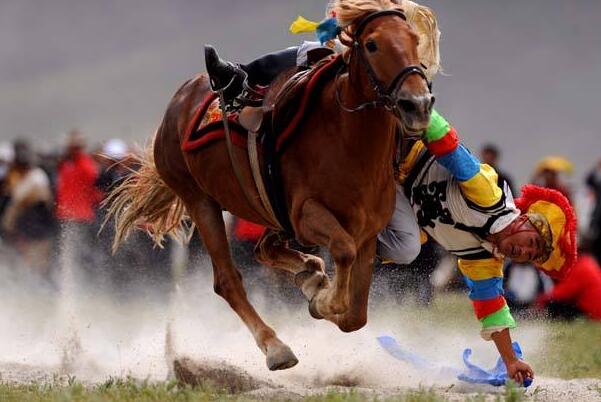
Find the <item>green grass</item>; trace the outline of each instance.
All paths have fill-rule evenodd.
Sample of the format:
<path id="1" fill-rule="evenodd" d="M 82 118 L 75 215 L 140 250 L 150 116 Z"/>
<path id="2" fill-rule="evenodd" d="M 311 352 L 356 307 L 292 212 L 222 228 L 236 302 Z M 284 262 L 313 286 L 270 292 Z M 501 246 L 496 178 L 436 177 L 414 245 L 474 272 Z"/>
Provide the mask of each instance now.
<path id="1" fill-rule="evenodd" d="M 216 390 L 209 385 L 196 387 L 183 387 L 174 382 L 157 383 L 141 382 L 130 379 L 124 380 L 111 380 L 103 384 L 87 387 L 75 381 L 71 381 L 67 386 L 55 385 L 22 385 L 0 384 L 0 402 L 14 402 L 28 401 L 43 402 L 167 402 L 244 401 L 285 401 L 291 399 L 281 398 L 275 396 L 267 398 L 242 395 L 229 395 L 225 392 Z M 389 402 L 445 402 L 449 400 L 430 388 L 409 391 L 393 397 L 379 397 L 368 394 L 364 394 L 354 390 L 344 391 L 329 391 L 323 394 L 296 399 L 303 402 L 359 402 L 366 401 Z M 518 402 L 523 400 L 523 392 L 513 387 L 508 387 L 505 394 L 496 397 L 497 402 Z M 478 402 L 487 400 L 483 394 L 475 397 L 467 397 L 466 402 Z"/>
<path id="2" fill-rule="evenodd" d="M 570 379 L 575 378 L 601 378 L 601 324 L 585 320 L 579 320 L 572 322 L 549 322 L 544 324 L 548 327 L 546 339 L 544 339 L 544 354 L 540 353 L 533 362 L 539 369 L 541 375 Z"/>

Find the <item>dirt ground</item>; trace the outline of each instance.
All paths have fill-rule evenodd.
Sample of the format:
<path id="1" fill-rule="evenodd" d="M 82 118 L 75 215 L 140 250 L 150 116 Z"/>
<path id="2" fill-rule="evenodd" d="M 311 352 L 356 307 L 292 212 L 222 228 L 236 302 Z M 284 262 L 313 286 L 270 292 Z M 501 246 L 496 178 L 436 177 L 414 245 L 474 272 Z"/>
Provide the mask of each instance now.
<path id="1" fill-rule="evenodd" d="M 494 400 L 505 393 L 503 387 L 472 385 L 414 369 L 404 362 L 396 360 L 381 349 L 376 340 L 377 335 L 393 334 L 404 348 L 443 365 L 461 367 L 461 353 L 466 346 L 472 348 L 475 362 L 487 367 L 494 365 L 497 355 L 493 345 L 480 339 L 478 325 L 462 295 L 444 296 L 429 310 L 412 305 L 379 304 L 372 307 L 367 327 L 354 333 L 342 333 L 330 323 L 311 319 L 304 305 L 297 307 L 274 304 L 273 300 L 253 294 L 252 299 L 258 310 L 296 354 L 300 362 L 295 368 L 272 373 L 265 367 L 265 359 L 246 329 L 223 301 L 213 294 L 212 286 L 206 276 L 199 274 L 188 279 L 171 295 L 157 295 L 147 291 L 124 298 L 86 286 L 71 286 L 71 294 L 63 294 L 20 279 L 0 284 L 0 380 L 9 383 L 67 383 L 74 378 L 86 384 L 100 384 L 111 378 L 132 378 L 157 382 L 173 378 L 173 363 L 176 359 L 190 370 L 237 394 L 245 394 L 258 398 L 296 399 L 306 396 L 326 393 L 329 389 L 354 390 L 372 396 L 394 396 L 412 389 L 430 389 L 450 400 L 463 400 L 471 396 L 484 395 L 486 400 Z M 546 373 L 538 376 L 525 394 L 529 399 L 540 401 L 601 401 L 601 378 L 562 380 Z M 546 324 L 522 322 L 513 335 L 520 343 L 529 362 L 544 354 L 556 353 L 541 341 L 548 336 Z M 540 373 L 544 368 L 534 366 L 535 372 Z M 566 361 L 566 364 L 577 365 L 579 361 Z"/>

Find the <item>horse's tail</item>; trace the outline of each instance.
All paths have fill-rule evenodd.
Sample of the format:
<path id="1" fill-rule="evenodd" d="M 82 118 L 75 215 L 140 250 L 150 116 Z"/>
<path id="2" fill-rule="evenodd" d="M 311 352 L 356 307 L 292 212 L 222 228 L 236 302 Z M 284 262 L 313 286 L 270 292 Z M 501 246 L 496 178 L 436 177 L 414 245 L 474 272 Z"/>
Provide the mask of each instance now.
<path id="1" fill-rule="evenodd" d="M 103 207 L 107 209 L 107 213 L 103 223 L 103 228 L 112 217 L 115 225 L 115 235 L 113 243 L 113 253 L 117 250 L 120 244 L 125 241 L 132 231 L 137 228 L 142 228 L 151 236 L 155 244 L 161 248 L 165 235 L 171 235 L 181 240 L 187 239 L 192 228 L 189 222 L 183 202 L 167 185 L 160 176 L 154 162 L 152 142 L 141 155 L 132 156 L 134 164 L 140 168 L 132 170 L 130 176 L 111 191 L 103 203 Z"/>

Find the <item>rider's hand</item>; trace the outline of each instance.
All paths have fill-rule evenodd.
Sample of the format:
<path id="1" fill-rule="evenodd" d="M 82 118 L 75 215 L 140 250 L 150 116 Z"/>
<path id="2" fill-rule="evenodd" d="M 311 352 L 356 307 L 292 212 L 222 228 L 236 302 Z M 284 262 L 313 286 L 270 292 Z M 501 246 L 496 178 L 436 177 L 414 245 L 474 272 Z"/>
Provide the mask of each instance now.
<path id="1" fill-rule="evenodd" d="M 513 361 L 506 363 L 507 368 L 508 378 L 513 379 L 516 383 L 520 384 L 524 384 L 524 380 L 527 378 L 534 379 L 534 373 L 532 369 L 529 364 L 522 360 L 517 359 Z"/>

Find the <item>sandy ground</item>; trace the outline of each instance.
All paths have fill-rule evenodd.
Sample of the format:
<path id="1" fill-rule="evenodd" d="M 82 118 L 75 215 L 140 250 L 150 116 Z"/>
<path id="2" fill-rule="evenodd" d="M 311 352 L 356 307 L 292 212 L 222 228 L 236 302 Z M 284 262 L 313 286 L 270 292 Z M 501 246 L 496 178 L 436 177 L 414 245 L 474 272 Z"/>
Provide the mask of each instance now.
<path id="1" fill-rule="evenodd" d="M 461 365 L 461 352 L 466 347 L 472 347 L 476 363 L 492 367 L 496 358 L 493 344 L 482 341 L 478 334 L 478 323 L 469 315 L 461 322 L 441 320 L 416 307 L 381 306 L 372 310 L 368 327 L 354 333 L 344 335 L 330 323 L 312 319 L 304 307 L 295 309 L 275 305 L 254 294 L 253 299 L 258 310 L 296 354 L 301 363 L 289 370 L 271 373 L 266 367 L 264 358 L 246 329 L 223 301 L 212 293 L 212 284 L 205 274 L 201 271 L 185 280 L 179 291 L 170 296 L 142 290 L 125 298 L 102 292 L 96 288 L 79 284 L 72 273 L 63 278 L 66 295 L 31 278 L 2 274 L 0 281 L 0 373 L 2 381 L 22 383 L 57 381 L 65 382 L 72 376 L 86 383 L 102 383 L 110 377 L 131 377 L 159 381 L 170 378 L 173 359 L 187 358 L 204 368 L 219 368 L 243 387 L 235 390 L 258 396 L 294 397 L 324 392 L 332 386 L 356 388 L 365 393 L 377 395 L 392 395 L 420 387 L 431 388 L 452 400 L 461 400 L 470 395 L 485 394 L 491 399 L 504 392 L 502 388 L 470 385 L 455 380 L 417 371 L 405 363 L 394 359 L 380 349 L 375 337 L 384 334 L 393 334 L 404 347 L 440 364 L 455 366 Z M 538 377 L 526 393 L 535 401 L 601 401 L 601 379 L 564 380 Z M 528 323 L 513 333 L 528 357 L 540 352 L 536 343 L 544 334 L 545 326 Z M 167 322 L 171 327 L 170 352 L 165 352 Z"/>

